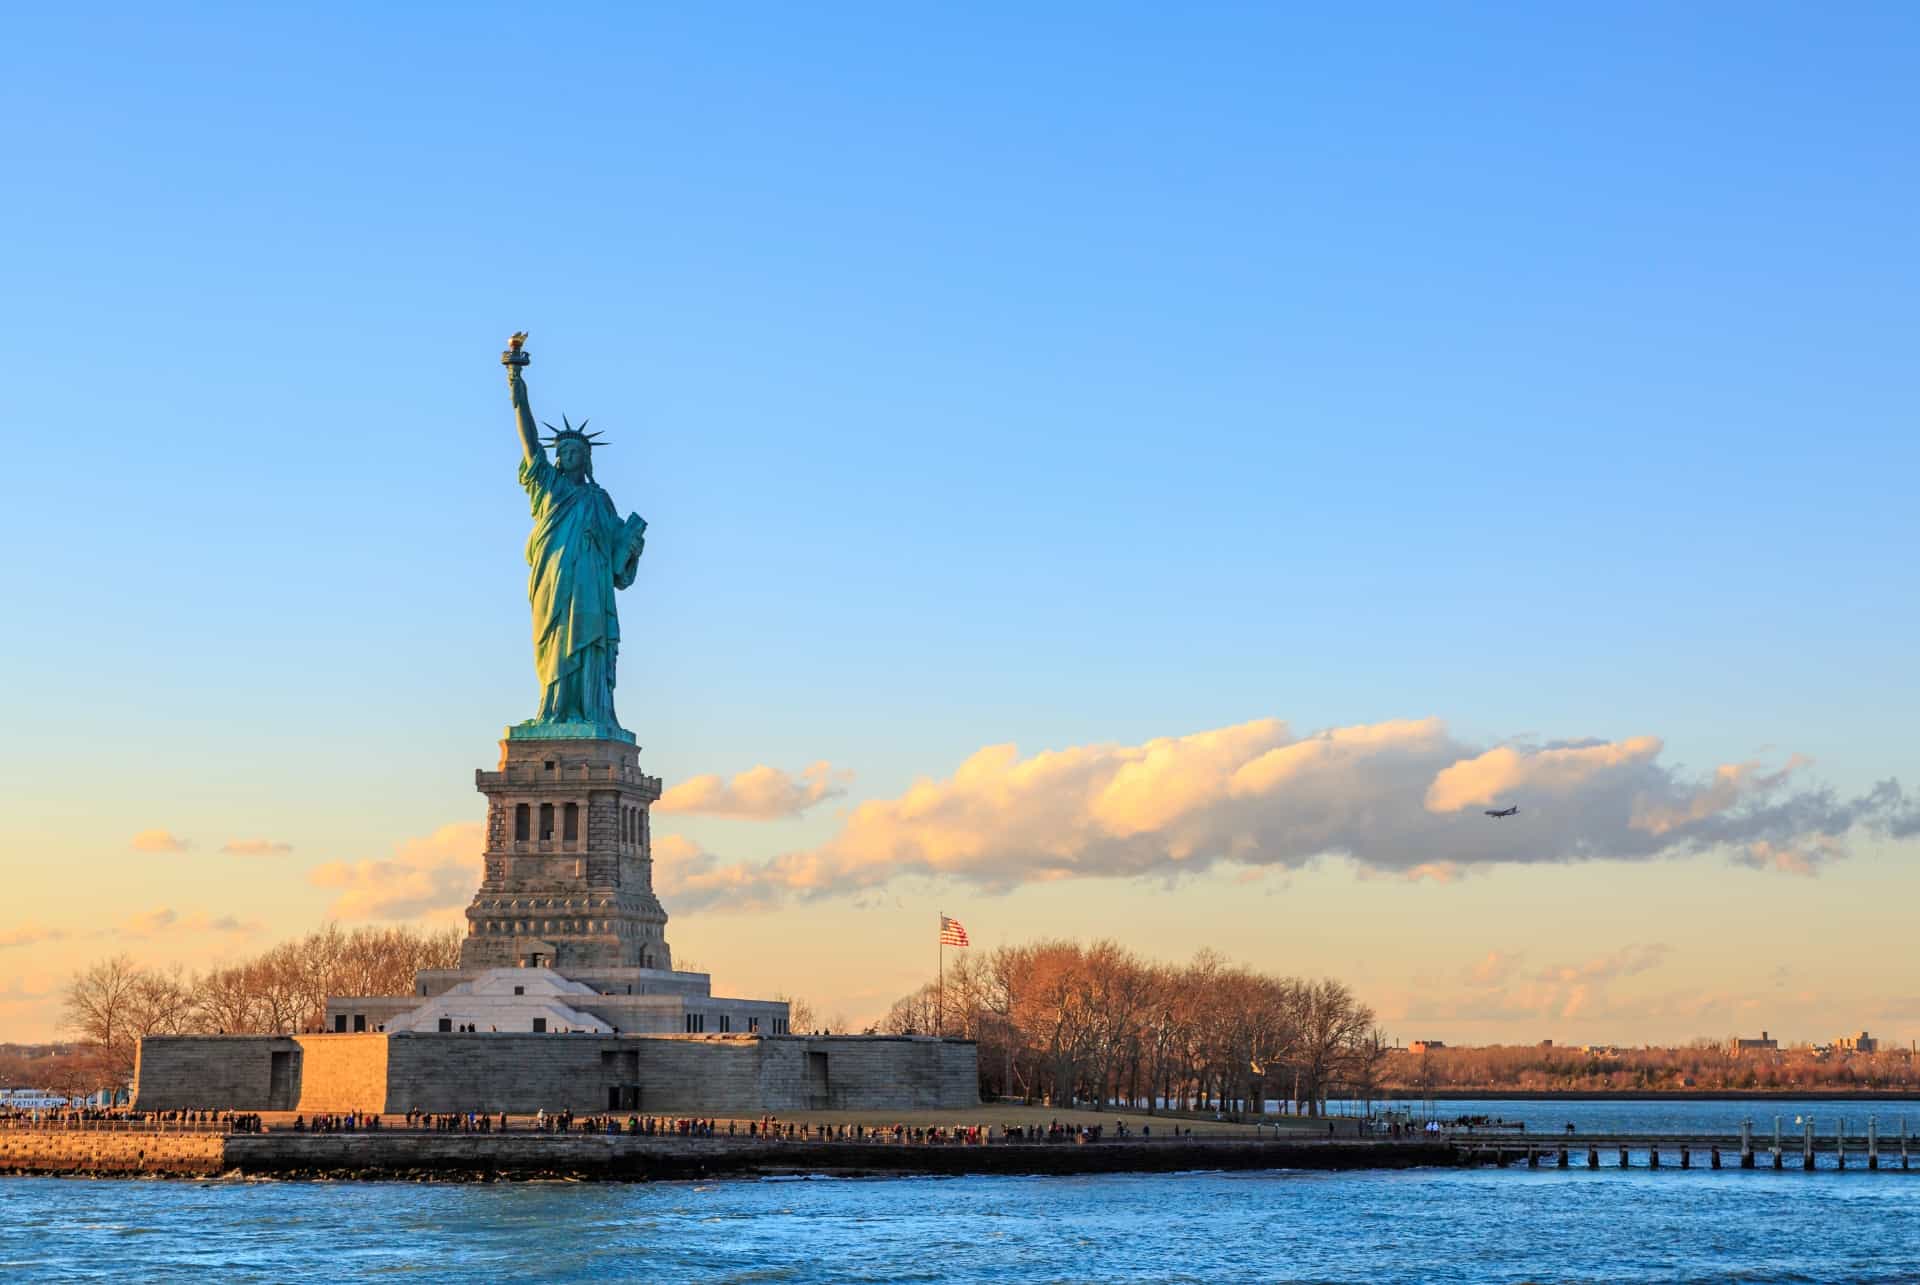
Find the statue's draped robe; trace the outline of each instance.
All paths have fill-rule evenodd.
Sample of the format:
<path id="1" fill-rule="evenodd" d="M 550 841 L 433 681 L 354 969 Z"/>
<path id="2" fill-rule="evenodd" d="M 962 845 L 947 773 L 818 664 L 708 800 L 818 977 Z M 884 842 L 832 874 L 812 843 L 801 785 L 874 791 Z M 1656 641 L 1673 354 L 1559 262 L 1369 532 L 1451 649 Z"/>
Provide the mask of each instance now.
<path id="1" fill-rule="evenodd" d="M 613 592 L 632 583 L 643 541 L 638 531 L 620 520 L 608 494 L 591 480 L 574 481 L 557 470 L 543 455 L 522 461 L 518 475 L 530 498 L 534 526 L 526 547 L 535 659 L 542 690 L 540 722 L 594 722 L 617 728 L 613 699 L 619 628 Z"/>

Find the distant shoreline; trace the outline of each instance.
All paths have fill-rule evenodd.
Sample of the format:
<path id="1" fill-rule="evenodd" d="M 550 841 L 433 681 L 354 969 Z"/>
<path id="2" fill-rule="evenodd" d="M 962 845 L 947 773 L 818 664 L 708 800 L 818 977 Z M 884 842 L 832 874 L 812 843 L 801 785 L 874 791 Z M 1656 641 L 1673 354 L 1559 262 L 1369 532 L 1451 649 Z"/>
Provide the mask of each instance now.
<path id="1" fill-rule="evenodd" d="M 1434 1089 L 1430 1096 L 1437 1101 L 1486 1100 L 1541 1101 L 1586 1099 L 1660 1101 L 1675 1100 L 1828 1101 L 1867 1101 L 1920 1102 L 1920 1090 L 1855 1089 L 1755 1090 L 1715 1089 L 1578 1089 L 1562 1090 L 1466 1089 Z M 1427 1095 L 1422 1090 L 1388 1089 L 1374 1101 L 1401 1102 L 1421 1102 Z"/>

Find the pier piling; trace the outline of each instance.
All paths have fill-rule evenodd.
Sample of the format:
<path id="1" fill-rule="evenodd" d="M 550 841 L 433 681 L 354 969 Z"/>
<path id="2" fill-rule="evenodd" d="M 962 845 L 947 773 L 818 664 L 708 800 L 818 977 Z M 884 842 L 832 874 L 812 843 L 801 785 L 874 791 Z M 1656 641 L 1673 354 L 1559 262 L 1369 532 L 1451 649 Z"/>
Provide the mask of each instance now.
<path id="1" fill-rule="evenodd" d="M 1877 1116 L 1870 1115 L 1868 1123 L 1868 1140 L 1867 1145 L 1868 1165 L 1869 1171 L 1877 1171 L 1879 1167 Z"/>
<path id="2" fill-rule="evenodd" d="M 1803 1125 L 1803 1169 L 1810 1172 L 1815 1168 L 1813 1130 L 1813 1122 L 1809 1119 Z"/>
<path id="3" fill-rule="evenodd" d="M 1744 1169 L 1751 1169 L 1755 1167 L 1755 1159 L 1752 1141 L 1752 1121 L 1750 1117 L 1741 1122 L 1741 1138 L 1740 1167 Z"/>
<path id="4" fill-rule="evenodd" d="M 1619 1149 L 1619 1168 L 1624 1169 L 1629 1168 L 1629 1155 L 1627 1147 L 1621 1146 Z"/>

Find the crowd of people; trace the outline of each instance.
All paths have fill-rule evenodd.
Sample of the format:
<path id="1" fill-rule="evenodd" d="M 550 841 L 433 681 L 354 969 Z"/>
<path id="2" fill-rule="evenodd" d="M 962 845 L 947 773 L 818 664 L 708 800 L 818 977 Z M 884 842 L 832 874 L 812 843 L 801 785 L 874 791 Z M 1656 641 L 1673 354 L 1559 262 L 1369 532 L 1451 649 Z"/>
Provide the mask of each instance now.
<path id="1" fill-rule="evenodd" d="M 949 1126 L 836 1124 L 782 1122 L 769 1116 L 763 1120 L 747 1122 L 746 1137 L 790 1141 L 842 1141 L 907 1145 L 978 1145 L 1020 1143 L 1086 1144 L 1098 1142 L 1109 1136 L 1107 1124 L 1077 1125 L 1054 1120 L 1046 1125 L 1010 1123 L 999 1126 L 957 1123 Z M 1137 1132 L 1123 1119 L 1113 1123 L 1112 1138 L 1150 1140 L 1153 1136 L 1151 1123 L 1142 1125 Z M 1192 1136 L 1192 1131 L 1174 1126 L 1171 1131 L 1173 1137 Z M 728 1136 L 735 1136 L 735 1122 L 728 1122 Z"/>
<path id="2" fill-rule="evenodd" d="M 342 1113 L 315 1113 L 310 1121 L 303 1115 L 296 1115 L 290 1127 L 294 1132 L 329 1133 L 341 1133 L 379 1130 L 385 1126 L 382 1117 L 375 1113 L 346 1112 Z"/>
<path id="3" fill-rule="evenodd" d="M 205 1110 L 142 1111 L 124 1107 L 60 1107 L 0 1110 L 0 1127 L 49 1129 L 98 1130 L 204 1131 L 256 1133 L 265 1131 L 259 1113 Z"/>
<path id="4" fill-rule="evenodd" d="M 347 1133 L 392 1130 L 487 1134 L 513 1132 L 773 1142 L 844 1142 L 887 1145 L 1090 1144 L 1109 1139 L 1148 1141 L 1156 1136 L 1151 1120 L 1132 1127 L 1125 1118 L 1095 1125 L 1064 1122 L 932 1125 L 903 1123 L 879 1124 L 783 1120 L 770 1114 L 751 1119 L 626 1114 L 577 1114 L 568 1108 L 512 1118 L 505 1112 L 432 1112 L 410 1109 L 391 1121 L 380 1113 L 359 1111 L 303 1113 L 267 1126 L 259 1113 L 204 1110 L 135 1111 L 128 1108 L 83 1108 L 0 1110 L 0 1127 L 81 1128 L 148 1128 L 157 1130 L 259 1133 L 270 1127 L 300 1133 Z M 1162 1121 L 1160 1137 L 1191 1138 L 1194 1131 Z M 1393 1124 L 1394 1135 L 1414 1133 L 1414 1124 Z"/>
<path id="5" fill-rule="evenodd" d="M 1049 1143 L 1067 1143 L 1083 1144 L 1100 1141 L 1105 1135 L 1105 1125 L 1064 1125 L 1056 1119 L 1047 1125 L 1003 1125 L 1003 1138 L 1008 1141 L 1043 1141 Z M 1126 1122 L 1121 1120 L 1115 1123 L 1114 1136 L 1124 1138 L 1134 1136 Z M 1150 1123 L 1142 1126 L 1139 1136 L 1143 1140 L 1151 1139 L 1152 1134 Z M 1179 1134 L 1177 1126 L 1173 1133 Z"/>

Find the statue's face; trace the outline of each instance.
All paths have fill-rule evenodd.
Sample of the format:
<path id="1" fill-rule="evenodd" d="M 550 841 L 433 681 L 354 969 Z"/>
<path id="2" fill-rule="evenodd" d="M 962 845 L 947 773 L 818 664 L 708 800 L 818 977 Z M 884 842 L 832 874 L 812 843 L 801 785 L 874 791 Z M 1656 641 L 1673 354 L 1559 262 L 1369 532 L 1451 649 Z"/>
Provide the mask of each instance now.
<path id="1" fill-rule="evenodd" d="M 569 474 L 577 474 L 585 471 L 590 456 L 587 446 L 576 439 L 568 438 L 557 443 L 556 449 L 557 465 L 560 470 Z"/>

